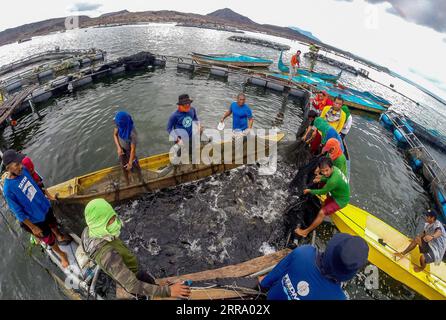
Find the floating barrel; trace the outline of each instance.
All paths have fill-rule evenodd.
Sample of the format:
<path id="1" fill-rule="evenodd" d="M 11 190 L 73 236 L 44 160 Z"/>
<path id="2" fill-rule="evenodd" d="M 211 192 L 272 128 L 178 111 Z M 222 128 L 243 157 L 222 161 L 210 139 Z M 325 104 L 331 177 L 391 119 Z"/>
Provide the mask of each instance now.
<path id="1" fill-rule="evenodd" d="M 393 127 L 393 123 L 390 119 L 388 115 L 384 113 L 384 114 L 381 115 L 380 120 L 384 125 L 384 126 L 389 127 Z"/>
<path id="2" fill-rule="evenodd" d="M 68 78 L 67 76 L 61 76 L 57 78 L 50 83 L 51 87 L 56 87 L 61 86 L 67 84 L 69 79 Z"/>
<path id="3" fill-rule="evenodd" d="M 85 76 L 85 77 L 72 81 L 72 84 L 73 88 L 77 88 L 78 87 L 83 86 L 92 82 L 93 80 L 91 76 Z"/>
<path id="4" fill-rule="evenodd" d="M 96 53 L 94 57 L 93 56 L 93 60 L 98 61 L 98 60 L 102 60 L 104 58 L 103 53 Z"/>
<path id="5" fill-rule="evenodd" d="M 11 92 L 15 90 L 20 89 L 22 86 L 22 80 L 20 79 L 14 79 L 10 81 L 5 85 L 5 88 L 7 92 Z"/>
<path id="6" fill-rule="evenodd" d="M 48 69 L 48 70 L 43 71 L 38 74 L 38 76 L 40 79 L 52 76 L 53 75 L 53 71 L 52 69 Z"/>
<path id="7" fill-rule="evenodd" d="M 177 69 L 185 70 L 190 71 L 194 71 L 195 69 L 195 65 L 196 64 L 192 63 L 179 62 L 177 65 Z"/>
<path id="8" fill-rule="evenodd" d="M 301 98 L 305 97 L 306 93 L 304 90 L 294 89 L 296 88 L 290 88 L 289 95 L 296 97 Z"/>
<path id="9" fill-rule="evenodd" d="M 255 77 L 250 77 L 252 78 L 248 78 L 247 82 L 252 84 L 255 85 L 263 87 L 266 87 L 267 81 L 263 79 Z"/>
<path id="10" fill-rule="evenodd" d="M 91 59 L 89 58 L 83 58 L 81 61 L 81 65 L 83 66 L 90 65 L 91 63 Z"/>
<path id="11" fill-rule="evenodd" d="M 220 67 L 212 66 L 210 70 L 210 74 L 216 76 L 221 77 L 223 77 L 227 78 L 229 73 L 229 69 Z"/>
<path id="12" fill-rule="evenodd" d="M 37 103 L 43 102 L 46 101 L 51 98 L 53 94 L 51 90 L 47 90 L 44 88 L 39 88 L 35 90 L 34 90 L 31 95 L 32 99 L 32 102 Z"/>
<path id="13" fill-rule="evenodd" d="M 267 81 L 266 87 L 272 90 L 282 92 L 284 91 L 285 87 L 284 85 L 269 81 L 268 83 Z"/>
<path id="14" fill-rule="evenodd" d="M 155 59 L 154 65 L 158 67 L 164 68 L 166 65 L 166 60 L 164 59 Z"/>
<path id="15" fill-rule="evenodd" d="M 119 74 L 125 72 L 125 66 L 121 66 L 114 68 L 111 70 L 111 74 L 114 75 Z"/>
<path id="16" fill-rule="evenodd" d="M 395 129 L 393 133 L 396 140 L 401 143 L 407 143 L 407 141 L 404 136 L 399 129 Z"/>

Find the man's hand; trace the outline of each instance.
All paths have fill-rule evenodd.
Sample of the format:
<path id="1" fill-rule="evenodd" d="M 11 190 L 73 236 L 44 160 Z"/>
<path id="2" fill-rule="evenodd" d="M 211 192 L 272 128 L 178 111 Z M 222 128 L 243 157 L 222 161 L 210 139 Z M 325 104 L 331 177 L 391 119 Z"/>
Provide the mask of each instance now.
<path id="1" fill-rule="evenodd" d="M 433 240 L 434 238 L 434 237 L 430 235 L 427 235 L 423 237 L 424 241 L 429 242 Z"/>
<path id="2" fill-rule="evenodd" d="M 310 193 L 310 189 L 305 189 L 303 192 L 304 195 L 306 195 Z"/>
<path id="3" fill-rule="evenodd" d="M 125 167 L 125 169 L 129 171 L 132 170 L 133 164 L 133 163 L 129 161 L 129 162 Z"/>
<path id="4" fill-rule="evenodd" d="M 187 298 L 190 296 L 191 292 L 190 287 L 181 283 L 176 283 L 171 285 L 170 284 L 171 297 L 178 298 Z"/>
<path id="5" fill-rule="evenodd" d="M 31 230 L 33 234 L 37 237 L 39 237 L 39 238 L 43 236 L 42 230 L 37 226 L 35 224 L 32 228 L 31 226 Z"/>
<path id="6" fill-rule="evenodd" d="M 123 149 L 120 147 L 118 147 L 117 150 L 118 157 L 122 156 L 124 153 Z"/>
<path id="7" fill-rule="evenodd" d="M 261 283 L 266 276 L 267 275 L 262 275 L 264 276 L 259 276 L 258 279 L 259 285 Z"/>
<path id="8" fill-rule="evenodd" d="M 322 176 L 321 175 L 317 175 L 313 181 L 315 183 L 319 183 L 321 180 Z"/>

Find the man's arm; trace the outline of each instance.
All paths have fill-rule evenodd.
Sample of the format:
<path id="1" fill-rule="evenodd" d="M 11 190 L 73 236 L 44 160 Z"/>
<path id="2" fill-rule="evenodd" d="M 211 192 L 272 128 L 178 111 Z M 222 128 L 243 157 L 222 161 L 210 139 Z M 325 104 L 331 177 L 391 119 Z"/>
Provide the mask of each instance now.
<path id="1" fill-rule="evenodd" d="M 293 251 L 284 258 L 273 268 L 271 272 L 268 273 L 263 279 L 260 284 L 261 287 L 267 290 L 273 286 L 275 282 L 279 280 L 287 273 L 288 267 L 290 264 L 292 260 L 292 256 L 295 252 Z"/>
<path id="2" fill-rule="evenodd" d="M 324 195 L 335 189 L 336 185 L 336 183 L 332 180 L 334 179 L 328 179 L 326 183 L 322 189 L 310 189 L 310 193 L 314 195 Z M 322 177 L 321 180 L 322 182 Z"/>
<path id="3" fill-rule="evenodd" d="M 131 170 L 133 166 L 133 163 L 136 157 L 136 145 L 135 143 L 131 143 L 130 153 L 129 157 L 129 161 L 126 168 L 128 169 L 126 170 Z"/>
<path id="4" fill-rule="evenodd" d="M 232 110 L 231 109 L 227 110 L 224 114 L 224 116 L 222 117 L 220 122 L 224 122 L 226 118 L 230 116 L 232 114 Z"/>
<path id="5" fill-rule="evenodd" d="M 118 129 L 116 128 L 114 128 L 113 136 L 114 138 L 114 142 L 116 146 L 118 155 L 119 156 L 123 154 L 123 151 L 119 143 L 118 133 Z"/>
<path id="6" fill-rule="evenodd" d="M 128 292 L 135 295 L 153 297 L 170 297 L 171 294 L 169 286 L 162 286 L 145 283 L 137 279 L 135 274 L 126 266 L 121 256 L 113 250 L 110 250 L 102 255 L 99 259 L 98 263 L 102 269 L 118 283 Z"/>
<path id="7" fill-rule="evenodd" d="M 251 117 L 248 121 L 248 128 L 251 129 L 252 129 L 253 125 L 253 123 L 254 119 L 252 118 Z"/>
<path id="8" fill-rule="evenodd" d="M 175 119 L 174 115 L 171 115 L 169 119 L 167 124 L 167 128 L 166 128 L 169 135 L 172 136 L 175 142 L 178 142 L 179 138 L 179 136 L 175 133 L 174 122 L 175 124 Z"/>

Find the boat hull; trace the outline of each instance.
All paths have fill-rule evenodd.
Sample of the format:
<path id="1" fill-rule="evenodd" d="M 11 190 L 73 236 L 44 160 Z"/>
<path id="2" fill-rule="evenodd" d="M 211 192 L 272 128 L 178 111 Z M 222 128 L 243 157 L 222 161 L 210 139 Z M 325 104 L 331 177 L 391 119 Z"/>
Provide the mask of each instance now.
<path id="1" fill-rule="evenodd" d="M 395 250 L 400 251 L 404 250 L 410 242 L 410 239 L 377 218 L 354 206 L 349 205 L 332 216 L 333 221 L 338 229 L 342 232 L 361 237 L 368 242 L 369 250 L 369 261 L 383 271 L 395 279 L 403 283 L 426 298 L 434 300 L 442 300 L 446 299 L 446 265 L 442 262 L 440 266 L 428 265 L 424 271 L 417 273 L 413 270 L 413 263 L 418 263 L 420 255 L 418 248 L 401 260 L 396 261 L 393 257 Z"/>
<path id="2" fill-rule="evenodd" d="M 199 64 L 211 65 L 225 67 L 229 66 L 247 68 L 253 68 L 251 67 L 260 68 L 268 68 L 272 63 L 272 61 L 264 62 L 256 62 L 234 61 L 224 61 L 212 59 L 212 57 L 198 54 L 192 54 L 192 60 Z"/>

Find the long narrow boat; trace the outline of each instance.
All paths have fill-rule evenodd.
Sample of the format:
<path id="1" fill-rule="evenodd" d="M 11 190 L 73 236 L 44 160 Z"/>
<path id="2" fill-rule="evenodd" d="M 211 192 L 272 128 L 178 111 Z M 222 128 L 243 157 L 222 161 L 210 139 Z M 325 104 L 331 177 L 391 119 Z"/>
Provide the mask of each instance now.
<path id="1" fill-rule="evenodd" d="M 362 237 L 369 244 L 369 261 L 375 265 L 380 269 L 395 279 L 406 285 L 423 296 L 429 299 L 442 300 L 446 299 L 446 264 L 442 261 L 440 265 L 429 264 L 424 271 L 418 272 L 414 272 L 414 264 L 419 264 L 420 251 L 417 248 L 400 260 L 394 259 L 394 253 L 403 251 L 410 244 L 410 239 L 378 218 L 357 207 L 352 205 L 348 205 L 332 216 L 333 221 L 338 229 L 343 232 Z"/>
<path id="2" fill-rule="evenodd" d="M 132 198 L 143 193 L 151 192 L 183 183 L 194 181 L 238 167 L 250 160 L 257 160 L 264 155 L 269 157 L 269 147 L 279 142 L 284 136 L 283 132 L 276 135 L 261 137 L 257 136 L 257 141 L 254 150 L 248 149 L 244 145 L 243 158 L 233 158 L 226 162 L 225 153 L 225 149 L 234 147 L 232 141 L 225 141 L 220 144 L 222 161 L 217 164 L 194 164 L 172 165 L 169 157 L 169 153 L 165 153 L 144 158 L 139 160 L 142 173 L 142 177 L 132 174 L 130 185 L 126 185 L 122 172 L 122 166 L 117 166 L 111 167 L 71 179 L 67 181 L 51 187 L 47 189 L 50 194 L 57 197 L 58 201 L 68 204 L 87 204 L 90 200 L 101 197 L 110 202 L 120 201 Z"/>
<path id="3" fill-rule="evenodd" d="M 205 64 L 219 66 L 233 66 L 249 68 L 250 67 L 261 67 L 266 68 L 270 66 L 274 61 L 260 57 L 244 55 L 226 54 L 209 54 L 207 55 L 193 52 L 191 55 L 193 60 L 199 64 Z"/>
<path id="4" fill-rule="evenodd" d="M 256 299 L 261 293 L 251 286 L 244 288 L 243 283 L 250 279 L 249 284 L 256 282 L 256 277 L 267 273 L 289 253 L 290 249 L 284 249 L 274 253 L 259 257 L 240 263 L 219 268 L 188 274 L 155 280 L 158 284 L 163 285 L 169 282 L 182 282 L 187 280 L 192 281 L 190 300 L 196 300 L 235 299 L 241 300 L 246 299 Z M 76 234 L 72 233 L 73 241 L 67 245 L 60 245 L 61 249 L 67 253 L 70 264 L 70 268 L 66 269 L 62 268 L 58 254 L 54 252 L 51 248 L 41 243 L 45 253 L 58 268 L 60 272 L 50 274 L 68 297 L 77 300 L 88 299 L 103 300 L 107 298 L 104 294 L 109 288 L 102 287 L 98 280 L 103 272 L 94 262 L 84 258 L 84 254 L 80 248 L 80 239 Z M 135 299 L 135 297 L 129 294 L 120 288 L 116 293 L 120 299 Z M 230 284 L 218 284 L 225 279 L 230 279 Z M 71 285 L 70 289 L 65 285 L 68 280 Z M 174 298 L 163 298 L 163 300 L 169 300 Z M 108 281 L 104 281 L 106 286 Z"/>
<path id="5" fill-rule="evenodd" d="M 298 68 L 298 74 L 301 75 L 311 77 L 315 77 L 326 81 L 335 82 L 339 80 L 342 74 L 342 69 L 340 73 L 336 75 L 323 73 L 313 72 L 312 71 L 300 68 L 299 70 Z M 282 54 L 283 56 L 283 51 L 281 51 L 278 63 L 278 68 L 281 72 L 289 74 L 290 70 L 288 66 L 283 63 Z"/>

